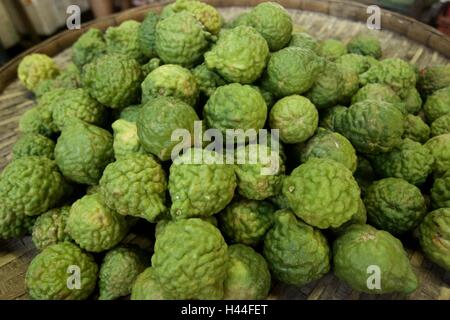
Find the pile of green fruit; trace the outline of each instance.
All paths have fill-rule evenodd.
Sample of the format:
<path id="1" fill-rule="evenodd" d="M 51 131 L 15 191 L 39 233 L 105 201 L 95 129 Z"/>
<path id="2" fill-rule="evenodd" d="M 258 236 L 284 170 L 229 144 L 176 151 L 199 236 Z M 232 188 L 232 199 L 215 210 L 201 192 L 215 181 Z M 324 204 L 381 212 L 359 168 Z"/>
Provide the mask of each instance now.
<path id="1" fill-rule="evenodd" d="M 17 70 L 20 81 L 37 96 L 37 104 L 20 118 L 20 137 L 13 149 L 13 160 L 0 175 L 0 238 L 7 239 L 30 234 L 40 253 L 31 261 L 25 279 L 28 292 L 33 299 L 114 299 L 132 294 L 130 299 L 266 299 L 273 279 L 300 287 L 331 272 L 355 290 L 376 294 L 395 292 L 409 294 L 420 285 L 399 237 L 417 242 L 429 260 L 450 271 L 450 66 L 431 66 L 422 70 L 398 58 L 383 59 L 380 41 L 371 33 L 359 34 L 346 44 L 336 39 L 319 40 L 304 32 L 294 32 L 290 14 L 277 3 L 264 2 L 227 23 L 213 6 L 194 0 L 179 0 L 165 7 L 160 14 L 150 11 L 143 22 L 126 21 L 105 31 L 91 28 L 72 46 L 72 63 L 61 71 L 50 57 L 37 53 L 25 57 Z M 226 135 L 229 129 L 279 129 L 280 145 L 260 144 L 256 150 L 273 152 L 280 166 L 270 176 L 260 173 L 264 163 L 235 163 L 207 161 L 221 157 L 216 151 L 185 141 L 185 152 L 175 160 L 172 155 L 178 143 L 171 138 L 177 128 L 194 135 L 195 122 L 203 119 L 203 128 L 214 128 Z M 154 249 L 124 243 L 125 237 L 136 230 L 155 241 Z M 237 147 L 248 157 L 255 152 L 250 144 Z M 182 159 L 200 155 L 205 161 L 191 164 Z"/>

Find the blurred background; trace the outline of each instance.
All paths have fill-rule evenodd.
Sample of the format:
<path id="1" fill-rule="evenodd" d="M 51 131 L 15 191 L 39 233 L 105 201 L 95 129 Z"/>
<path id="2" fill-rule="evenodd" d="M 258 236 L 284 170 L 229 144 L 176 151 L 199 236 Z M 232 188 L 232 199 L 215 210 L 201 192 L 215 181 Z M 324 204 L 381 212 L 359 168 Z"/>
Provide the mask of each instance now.
<path id="1" fill-rule="evenodd" d="M 78 5 L 82 11 L 82 23 L 120 11 L 150 3 L 161 2 L 165 0 L 0 0 L 0 67 L 16 55 L 30 47 L 61 31 L 66 28 L 66 10 L 69 5 Z M 360 0 L 356 2 L 375 5 L 413 17 L 427 24 L 432 25 L 450 36 L 450 0 Z"/>

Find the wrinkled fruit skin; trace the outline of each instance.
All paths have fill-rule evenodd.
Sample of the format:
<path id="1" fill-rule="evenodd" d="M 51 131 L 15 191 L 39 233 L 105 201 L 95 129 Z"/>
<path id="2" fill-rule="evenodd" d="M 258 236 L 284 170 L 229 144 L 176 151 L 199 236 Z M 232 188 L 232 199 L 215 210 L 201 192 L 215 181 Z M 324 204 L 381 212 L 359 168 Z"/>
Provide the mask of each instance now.
<path id="1" fill-rule="evenodd" d="M 150 257 L 148 257 L 145 251 L 134 245 L 122 245 L 113 249 L 106 254 L 100 267 L 99 276 L 100 300 L 112 300 L 130 294 L 132 286 L 137 277 L 150 265 Z"/>
<path id="2" fill-rule="evenodd" d="M 449 247 L 450 235 L 449 229 L 450 225 L 450 208 L 443 208 L 430 212 L 424 219 L 419 228 L 421 248 L 429 259 L 448 271 L 450 270 L 450 245 Z"/>
<path id="3" fill-rule="evenodd" d="M 275 225 L 268 232 L 264 239 L 263 255 L 267 260 L 270 269 L 275 277 L 284 283 L 301 286 L 324 276 L 330 269 L 330 250 L 326 239 L 320 231 L 296 219 L 293 213 L 290 210 L 286 209 L 275 212 Z"/>
<path id="4" fill-rule="evenodd" d="M 436 179 L 431 190 L 431 199 L 433 208 L 450 208 L 450 169 L 441 177 Z"/>
<path id="5" fill-rule="evenodd" d="M 321 111 L 319 119 L 319 126 L 322 128 L 332 131 L 336 131 L 335 125 L 337 116 L 337 114 L 347 111 L 347 107 L 341 106 L 342 105 L 338 105 L 333 107 L 332 107 Z"/>
<path id="6" fill-rule="evenodd" d="M 435 120 L 431 125 L 431 136 L 436 136 L 444 134 L 450 133 L 450 113 L 445 115 L 444 115 Z"/>
<path id="7" fill-rule="evenodd" d="M 210 5 L 199 1 L 193 0 L 177 0 L 173 7 L 173 11 L 176 12 L 186 11 L 194 15 L 195 18 L 203 25 L 206 30 L 212 34 L 218 34 L 222 26 L 223 21 L 221 16 L 217 9 Z"/>
<path id="8" fill-rule="evenodd" d="M 50 159 L 54 159 L 54 153 L 55 143 L 50 139 L 42 135 L 30 133 L 31 134 L 26 134 L 20 137 L 13 147 L 12 151 L 14 160 L 29 156 L 42 156 Z"/>
<path id="9" fill-rule="evenodd" d="M 313 50 L 311 51 L 316 51 L 319 43 L 317 39 L 307 33 L 303 32 L 293 32 L 288 46 L 293 47 L 300 47 L 306 49 Z"/>
<path id="10" fill-rule="evenodd" d="M 427 67 L 420 71 L 418 86 L 421 93 L 426 96 L 429 95 L 438 90 L 450 86 L 450 65 L 439 65 Z"/>
<path id="11" fill-rule="evenodd" d="M 207 68 L 206 64 L 202 63 L 204 64 L 199 65 L 192 70 L 193 75 L 197 84 L 199 90 L 208 97 L 212 95 L 217 87 L 222 86 L 226 84 L 225 80 L 221 78 L 218 74 L 212 71 Z"/>
<path id="12" fill-rule="evenodd" d="M 327 62 L 317 77 L 317 78 L 310 90 L 306 93 L 306 97 L 319 109 L 329 108 L 334 106 L 343 99 L 343 95 L 345 91 L 343 71 L 333 62 Z"/>
<path id="13" fill-rule="evenodd" d="M 357 54 L 350 53 L 341 56 L 336 59 L 335 62 L 337 65 L 347 69 L 349 69 L 355 72 L 359 75 L 365 72 L 370 68 L 370 64 L 367 58 L 364 56 Z"/>
<path id="14" fill-rule="evenodd" d="M 285 143 L 297 143 L 304 142 L 313 135 L 318 125 L 319 115 L 317 110 L 313 104 L 306 98 L 298 95 L 294 95 L 283 98 L 274 104 L 270 112 L 269 119 L 270 127 L 273 129 L 280 129 L 280 139 Z"/>
<path id="15" fill-rule="evenodd" d="M 122 54 L 128 56 L 129 58 L 136 59 L 139 63 L 143 63 L 146 61 L 146 57 L 140 49 L 138 36 L 141 24 L 142 23 L 132 20 L 128 20 L 115 27 L 110 27 L 106 30 L 105 35 L 105 39 L 107 47 L 107 52 L 110 54 Z"/>
<path id="16" fill-rule="evenodd" d="M 181 157 L 177 159 L 180 163 L 173 163 L 170 169 L 168 188 L 172 201 L 172 205 L 170 211 L 173 219 L 182 219 L 194 217 L 207 217 L 217 213 L 225 208 L 225 207 L 233 198 L 236 185 L 236 178 L 233 166 L 224 163 L 210 162 L 206 159 L 215 159 L 220 160 L 219 155 L 212 151 L 197 149 L 188 149 Z M 201 157 L 201 162 L 195 162 L 195 157 Z"/>
<path id="17" fill-rule="evenodd" d="M 271 92 L 278 97 L 282 97 L 291 95 L 304 93 L 312 87 L 319 74 L 321 64 L 319 59 L 313 51 L 297 47 L 288 47 L 271 54 L 262 82 L 262 86 L 267 90 Z"/>
<path id="18" fill-rule="evenodd" d="M 155 48 L 158 55 L 166 64 L 178 64 L 185 67 L 190 67 L 199 61 L 209 44 L 208 39 L 210 36 L 203 28 L 202 24 L 189 12 L 184 11 L 174 14 L 164 19 L 160 20 L 156 26 L 155 39 Z"/>
<path id="19" fill-rule="evenodd" d="M 263 97 L 259 91 L 250 86 L 233 83 L 217 88 L 204 107 L 204 118 L 208 127 L 218 129 L 226 136 L 226 129 L 242 129 L 245 131 L 249 129 L 257 130 L 262 129 L 266 121 L 267 115 L 267 106 Z"/>
<path id="20" fill-rule="evenodd" d="M 338 40 L 334 39 L 326 39 L 320 43 L 317 49 L 317 53 L 321 56 L 328 60 L 333 61 L 334 61 L 341 56 L 347 54 L 347 49 L 345 45 L 345 44 Z"/>
<path id="21" fill-rule="evenodd" d="M 73 63 L 69 63 L 67 67 L 63 70 L 61 72 L 58 76 L 54 78 L 41 81 L 34 91 L 37 98 L 41 97 L 45 94 L 56 89 L 75 89 L 80 87 L 81 83 L 81 76 L 80 71 L 77 66 Z"/>
<path id="22" fill-rule="evenodd" d="M 149 11 L 146 17 L 139 27 L 138 34 L 138 45 L 141 52 L 148 58 L 153 58 L 156 56 L 155 43 L 155 38 L 156 26 L 160 19 L 159 15 L 155 12 Z"/>
<path id="23" fill-rule="evenodd" d="M 58 101 L 54 101 L 50 107 L 52 110 L 52 116 L 55 124 L 61 131 L 67 122 L 71 119 L 75 118 L 94 125 L 100 126 L 105 123 L 106 116 L 106 108 L 99 104 L 95 99 L 91 98 L 87 91 L 83 89 L 72 89 L 65 92 Z"/>
<path id="24" fill-rule="evenodd" d="M 171 141 L 171 136 L 174 130 L 179 129 L 185 129 L 189 131 L 192 139 L 194 130 L 194 122 L 199 120 L 197 115 L 194 109 L 183 101 L 170 97 L 158 97 L 143 105 L 137 123 L 137 128 L 139 140 L 146 151 L 151 153 L 163 161 L 171 159 L 171 155 L 172 149 L 180 142 L 176 141 Z M 186 141 L 188 148 L 194 141 Z"/>
<path id="25" fill-rule="evenodd" d="M 249 24 L 253 27 L 264 37 L 268 44 L 270 51 L 277 51 L 285 47 L 290 42 L 293 26 L 292 19 L 287 11 L 282 6 L 275 2 L 264 2 L 256 6 L 250 11 L 249 18 Z"/>
<path id="26" fill-rule="evenodd" d="M 164 300 L 163 291 L 155 274 L 154 269 L 151 267 L 144 270 L 136 279 L 133 285 L 131 292 L 131 300 Z"/>
<path id="27" fill-rule="evenodd" d="M 152 267 L 162 287 L 164 296 L 168 299 L 223 299 L 223 283 L 226 276 L 228 257 L 226 244 L 219 230 L 211 224 L 200 219 L 188 219 L 169 223 L 157 237 L 155 245 L 155 252 L 152 258 Z"/>
<path id="28" fill-rule="evenodd" d="M 189 70 L 177 65 L 167 64 L 157 68 L 150 73 L 141 84 L 142 90 L 142 103 L 146 103 L 153 98 L 160 96 L 171 96 L 179 99 L 187 103 L 192 106 L 194 106 L 197 100 L 199 92 L 195 78 Z"/>
<path id="29" fill-rule="evenodd" d="M 349 220 L 358 211 L 360 195 L 360 190 L 357 183 L 353 177 L 352 172 L 343 165 L 333 160 L 317 158 L 312 158 L 305 163 L 294 169 L 290 176 L 286 177 L 283 182 L 283 193 L 286 197 L 290 207 L 297 216 L 310 225 L 323 229 L 331 227 L 336 228 Z"/>
<path id="30" fill-rule="evenodd" d="M 114 136 L 113 148 L 115 157 L 117 160 L 122 158 L 128 155 L 136 153 L 145 153 L 139 139 L 137 132 L 137 127 L 135 122 L 130 122 L 126 120 L 120 119 L 115 121 L 112 125 Z"/>
<path id="31" fill-rule="evenodd" d="M 50 246 L 45 249 L 32 260 L 28 268 L 25 279 L 28 292 L 33 299 L 40 300 L 82 300 L 88 298 L 95 288 L 96 284 L 98 268 L 94 260 L 90 255 L 85 253 L 78 247 L 71 243 L 64 242 Z M 68 281 L 71 273 L 67 272 L 75 265 L 80 269 L 80 289 L 73 290 L 68 288 Z"/>
<path id="32" fill-rule="evenodd" d="M 28 89 L 32 92 L 39 84 L 39 83 L 45 80 L 55 78 L 59 74 L 59 70 L 54 61 L 49 57 L 43 54 L 34 53 L 26 56 L 20 63 L 18 67 L 18 77 L 22 84 Z"/>
<path id="33" fill-rule="evenodd" d="M 32 240 L 34 244 L 38 250 L 42 250 L 51 245 L 62 242 L 66 241 L 70 241 L 71 239 L 66 230 L 66 223 L 70 210 L 70 206 L 65 206 L 53 209 L 41 215 L 37 218 L 32 230 Z"/>
<path id="34" fill-rule="evenodd" d="M 390 104 L 386 102 L 371 100 L 366 100 L 352 105 L 344 112 L 340 113 L 335 122 L 335 126 L 338 132 L 345 136 L 352 143 L 356 150 L 362 153 L 375 154 L 389 151 L 400 144 L 402 136 L 404 132 L 404 118 L 401 112 Z"/>
<path id="35" fill-rule="evenodd" d="M 423 108 L 427 119 L 430 124 L 440 117 L 444 115 L 450 114 L 450 87 L 447 87 L 436 91 L 431 95 L 427 99 Z"/>
<path id="36" fill-rule="evenodd" d="M 67 230 L 72 239 L 82 248 L 91 252 L 100 252 L 112 248 L 122 240 L 128 231 L 128 224 L 125 217 L 111 210 L 106 206 L 98 193 L 87 195 L 77 201 L 72 205 L 69 216 L 67 220 Z"/>
<path id="37" fill-rule="evenodd" d="M 83 68 L 82 77 L 83 86 L 91 96 L 104 105 L 115 109 L 125 107 L 130 105 L 137 101 L 141 93 L 140 86 L 143 76 L 141 68 L 137 61 L 124 55 L 114 54 L 106 54 L 88 64 Z M 113 73 L 114 77 L 110 77 Z"/>
<path id="38" fill-rule="evenodd" d="M 251 27 L 245 26 L 239 26 L 235 28 L 222 31 L 218 40 L 211 50 L 205 53 L 205 61 L 208 68 L 219 73 L 224 79 L 230 82 L 236 82 L 244 84 L 248 84 L 253 82 L 260 77 L 267 63 L 269 55 L 269 49 L 266 41 L 256 30 Z M 239 68 L 234 67 L 239 64 Z"/>
<path id="39" fill-rule="evenodd" d="M 360 89 L 358 91 L 352 98 L 352 104 L 359 102 L 367 100 L 375 100 L 388 102 L 394 104 L 400 104 L 401 100 L 398 96 L 388 85 L 377 83 L 371 83 L 364 86 Z M 402 113 L 406 113 L 406 108 L 403 104 L 399 109 L 403 109 Z"/>
<path id="40" fill-rule="evenodd" d="M 444 134 L 442 135 L 436 136 L 427 141 L 424 145 L 435 159 L 433 170 L 434 174 L 437 176 L 441 175 L 450 168 L 450 134 Z"/>
<path id="41" fill-rule="evenodd" d="M 373 294 L 378 294 L 394 292 L 407 293 L 413 292 L 418 287 L 418 280 L 414 273 L 407 256 L 400 241 L 387 232 L 378 230 L 368 225 L 351 225 L 333 244 L 333 267 L 335 275 L 354 289 L 360 291 Z M 369 278 L 373 271 L 372 266 L 378 266 L 380 271 L 381 279 L 380 288 L 369 286 L 375 284 Z M 370 274 L 367 270 L 372 270 Z"/>
<path id="42" fill-rule="evenodd" d="M 78 120 L 74 121 L 65 126 L 57 142 L 55 150 L 55 158 L 59 168 L 65 177 L 72 181 L 82 184 L 94 185 L 98 183 L 104 169 L 108 163 L 112 162 L 114 157 L 113 150 L 113 137 L 109 132 L 101 128 L 82 122 Z"/>
<path id="43" fill-rule="evenodd" d="M 422 104 L 422 99 L 420 95 L 420 94 L 414 86 L 407 91 L 406 96 L 403 101 L 404 101 L 406 108 L 407 112 L 412 114 L 416 114 L 417 113 L 421 110 Z"/>
<path id="44" fill-rule="evenodd" d="M 393 234 L 401 234 L 412 229 L 417 226 L 427 211 L 425 200 L 418 188 L 402 179 L 394 178 L 387 178 L 378 181 L 371 185 L 367 190 L 364 200 L 369 221 L 373 226 L 387 231 Z"/>
<path id="45" fill-rule="evenodd" d="M 248 199 L 259 200 L 263 200 L 269 197 L 277 195 L 280 192 L 282 184 L 282 180 L 285 169 L 284 163 L 278 150 L 272 149 L 263 145 L 251 145 L 237 149 L 238 158 L 241 155 L 247 159 L 244 164 L 236 164 L 235 169 L 237 179 L 238 193 Z M 250 161 L 250 155 L 256 157 L 256 162 Z"/>
<path id="46" fill-rule="evenodd" d="M 275 207 L 270 203 L 266 201 L 247 200 L 243 198 L 233 202 L 219 215 L 220 227 L 225 236 L 234 242 L 253 246 L 258 244 L 262 239 L 273 223 L 273 215 L 275 211 Z"/>
<path id="47" fill-rule="evenodd" d="M 319 128 L 318 132 L 308 141 L 304 148 L 302 148 L 300 155 L 301 162 L 306 162 L 313 157 L 330 159 L 339 162 L 351 171 L 354 172 L 357 166 L 357 159 L 356 152 L 352 145 L 345 137 L 338 133 Z"/>
<path id="48" fill-rule="evenodd" d="M 366 56 L 371 56 L 377 59 L 381 58 L 382 52 L 381 45 L 379 41 L 375 36 L 368 34 L 360 33 L 355 37 L 347 44 L 347 48 L 349 52 Z"/>
<path id="49" fill-rule="evenodd" d="M 35 222 L 36 218 L 31 216 L 27 216 L 20 212 L 17 213 L 13 211 L 3 202 L 4 200 L 0 198 L 0 239 L 5 239 L 16 238 L 29 234 Z"/>
<path id="50" fill-rule="evenodd" d="M 89 30 L 80 37 L 74 44 L 72 50 L 72 60 L 75 64 L 80 69 L 85 65 L 91 62 L 96 58 L 106 53 L 106 43 L 103 37 L 103 34 L 101 30 L 94 28 L 89 28 Z"/>
<path id="51" fill-rule="evenodd" d="M 152 222 L 161 214 L 166 211 L 165 203 L 165 192 L 167 187 L 167 183 L 165 173 L 158 162 L 148 155 L 142 154 L 131 154 L 110 164 L 106 167 L 100 180 L 100 191 L 107 206 L 121 215 L 128 215 L 140 217 Z"/>
<path id="52" fill-rule="evenodd" d="M 420 185 L 425 182 L 426 179 L 432 170 L 434 162 L 434 158 L 426 148 L 419 143 L 405 138 L 400 145 L 389 152 L 370 157 L 370 160 L 375 171 L 379 176 L 384 178 L 391 177 L 401 178 L 415 185 Z"/>
<path id="53" fill-rule="evenodd" d="M 408 138 L 412 140 L 417 142 L 424 143 L 429 139 L 430 135 L 430 127 L 418 116 L 408 114 L 405 118 L 405 129 L 403 137 Z"/>
<path id="54" fill-rule="evenodd" d="M 226 278 L 224 284 L 224 300 L 261 300 L 267 298 L 271 284 L 271 277 L 268 265 L 264 258 L 250 247 L 239 244 L 229 246 L 228 252 L 229 256 L 229 260 Z"/>

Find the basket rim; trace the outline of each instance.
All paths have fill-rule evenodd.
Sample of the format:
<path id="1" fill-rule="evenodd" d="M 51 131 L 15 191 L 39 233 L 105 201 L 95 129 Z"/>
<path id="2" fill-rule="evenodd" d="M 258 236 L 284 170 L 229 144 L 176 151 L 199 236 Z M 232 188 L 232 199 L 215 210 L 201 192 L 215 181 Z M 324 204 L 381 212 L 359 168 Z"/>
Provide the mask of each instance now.
<path id="1" fill-rule="evenodd" d="M 143 15 L 150 10 L 159 12 L 162 8 L 174 1 L 163 1 L 134 8 L 108 16 L 92 20 L 81 25 L 81 28 L 77 30 L 66 30 L 59 33 L 28 49 L 12 59 L 0 68 L 0 95 L 11 82 L 17 79 L 17 68 L 21 60 L 27 55 L 33 53 L 45 53 L 53 56 L 61 52 L 71 46 L 74 42 L 63 41 L 70 36 L 84 33 L 88 28 L 95 27 L 103 29 L 109 26 L 117 25 L 126 20 L 136 16 Z M 360 22 L 363 21 L 361 17 L 366 14 L 367 4 L 344 0 L 281 0 L 276 1 L 288 9 L 297 9 L 319 13 Z M 410 30 L 403 24 L 415 24 L 425 32 L 426 43 L 417 40 L 417 38 L 412 38 L 413 34 L 405 33 L 400 30 L 393 27 L 383 29 L 388 30 L 404 36 L 413 41 L 418 42 L 438 52 L 448 58 L 450 58 L 450 38 L 435 28 L 425 24 L 413 18 L 385 9 L 381 9 L 381 15 L 382 19 L 392 19 L 396 21 L 403 30 Z M 202 0 L 205 2 L 220 8 L 236 6 L 241 7 L 250 7 L 266 1 L 262 0 L 252 0 L 248 1 L 242 0 Z M 337 16 L 330 13 L 337 7 L 351 8 L 350 10 L 339 12 Z M 433 36 L 435 41 L 430 41 Z M 445 42 L 444 46 L 440 41 Z"/>

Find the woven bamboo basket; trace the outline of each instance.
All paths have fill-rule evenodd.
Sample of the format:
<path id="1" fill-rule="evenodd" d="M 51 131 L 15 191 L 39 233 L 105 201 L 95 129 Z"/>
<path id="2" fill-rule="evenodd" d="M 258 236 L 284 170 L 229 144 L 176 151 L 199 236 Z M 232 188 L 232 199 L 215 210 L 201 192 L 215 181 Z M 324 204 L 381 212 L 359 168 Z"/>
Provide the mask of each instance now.
<path id="1" fill-rule="evenodd" d="M 148 10 L 160 11 L 166 3 L 157 3 L 151 5 L 130 10 L 105 18 L 93 21 L 82 26 L 81 30 L 63 32 L 45 41 L 29 50 L 0 69 L 0 171 L 10 160 L 11 149 L 18 136 L 18 121 L 21 115 L 34 104 L 33 98 L 17 80 L 17 67 L 23 56 L 32 52 L 44 53 L 53 57 L 60 66 L 67 64 L 71 56 L 70 47 L 82 33 L 91 27 L 105 29 L 129 19 L 143 20 Z M 274 283 L 269 299 L 354 299 L 433 299 L 450 300 L 450 274 L 426 259 L 420 251 L 416 243 L 412 241 L 407 250 L 412 264 L 420 280 L 421 285 L 415 292 L 408 296 L 396 294 L 384 295 L 373 295 L 363 294 L 352 290 L 330 273 L 322 279 L 301 287 L 288 286 L 280 283 Z M 382 10 L 381 24 L 382 28 L 378 35 L 383 47 L 383 57 L 399 57 L 416 64 L 420 67 L 437 64 L 448 64 L 450 57 L 450 39 L 435 29 L 410 18 L 391 12 Z M 320 39 L 334 38 L 346 41 L 365 28 L 368 15 L 364 5 L 348 1 L 302 0 L 282 0 L 278 2 L 288 9 L 296 26 Z M 25 288 L 24 277 L 28 264 L 37 253 L 29 237 L 5 241 L 0 240 L 0 299 L 29 299 Z M 241 0 L 207 0 L 207 2 L 217 7 L 227 20 L 263 1 L 255 0 L 245 1 Z M 148 240 L 131 233 L 124 242 L 136 242 L 147 246 L 151 246 Z"/>

